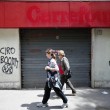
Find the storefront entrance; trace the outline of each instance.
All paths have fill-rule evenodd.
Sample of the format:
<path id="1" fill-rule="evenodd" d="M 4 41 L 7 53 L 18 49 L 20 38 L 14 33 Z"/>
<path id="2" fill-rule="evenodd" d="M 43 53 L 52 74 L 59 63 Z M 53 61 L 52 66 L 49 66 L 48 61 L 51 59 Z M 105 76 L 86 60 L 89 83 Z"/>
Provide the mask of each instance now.
<path id="1" fill-rule="evenodd" d="M 75 87 L 89 87 L 91 82 L 91 77 L 90 79 L 91 73 L 91 29 L 86 28 L 79 28 L 75 29 L 20 29 L 21 45 L 21 52 L 22 76 L 22 87 L 25 88 L 43 88 L 46 80 L 46 73 L 44 69 L 44 68 L 47 64 L 48 61 L 45 55 L 45 51 L 47 48 L 51 48 L 56 50 L 60 50 L 60 49 L 64 50 L 70 62 L 71 69 L 73 73 L 72 72 L 72 76 L 71 80 Z M 59 64 L 59 59 L 58 62 Z"/>

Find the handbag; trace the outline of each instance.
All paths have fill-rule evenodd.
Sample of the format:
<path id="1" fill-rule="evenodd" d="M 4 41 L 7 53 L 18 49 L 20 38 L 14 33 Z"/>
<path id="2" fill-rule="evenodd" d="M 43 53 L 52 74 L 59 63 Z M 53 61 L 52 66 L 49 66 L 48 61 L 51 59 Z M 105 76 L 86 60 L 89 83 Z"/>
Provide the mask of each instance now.
<path id="1" fill-rule="evenodd" d="M 68 79 L 72 77 L 71 73 L 72 73 L 70 69 L 66 75 L 67 80 Z"/>

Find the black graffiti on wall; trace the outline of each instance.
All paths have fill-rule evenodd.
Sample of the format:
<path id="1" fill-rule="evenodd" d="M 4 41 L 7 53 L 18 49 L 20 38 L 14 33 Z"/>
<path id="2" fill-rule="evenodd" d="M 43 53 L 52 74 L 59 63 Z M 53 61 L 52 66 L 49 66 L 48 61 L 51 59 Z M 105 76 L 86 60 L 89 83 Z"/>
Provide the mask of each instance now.
<path id="1" fill-rule="evenodd" d="M 12 74 L 13 72 L 13 68 L 10 64 L 6 64 L 2 67 L 2 71 L 7 74 Z"/>
<path id="2" fill-rule="evenodd" d="M 0 49 L 0 53 L 4 54 L 5 55 L 14 54 L 15 52 L 15 48 L 11 47 L 12 48 L 8 47 L 3 47 Z"/>
<path id="3" fill-rule="evenodd" d="M 14 47 L 3 47 L 0 49 L 0 53 L 3 55 L 0 57 L 0 63 L 3 64 L 4 64 L 2 68 L 2 72 L 6 73 L 7 74 L 12 74 L 13 72 L 13 67 L 18 68 L 18 62 L 17 58 L 16 58 L 12 56 L 10 58 L 10 55 L 14 55 L 15 53 L 16 52 Z"/>

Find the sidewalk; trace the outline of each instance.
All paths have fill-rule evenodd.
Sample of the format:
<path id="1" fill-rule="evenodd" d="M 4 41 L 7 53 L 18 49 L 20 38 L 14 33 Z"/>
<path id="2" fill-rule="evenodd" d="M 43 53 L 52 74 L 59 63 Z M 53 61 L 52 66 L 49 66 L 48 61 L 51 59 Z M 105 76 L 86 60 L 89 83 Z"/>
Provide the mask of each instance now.
<path id="1" fill-rule="evenodd" d="M 63 109 L 60 107 L 62 104 L 62 100 L 60 98 L 56 97 L 55 98 L 55 94 L 53 90 L 51 92 L 51 96 L 48 102 L 49 103 L 49 107 L 44 108 L 40 108 L 36 107 L 36 104 L 42 101 L 42 99 L 44 91 L 43 89 L 39 90 L 0 90 L 0 110 L 59 110 Z M 110 110 L 110 89 L 101 89 L 83 88 L 76 88 L 77 92 L 76 96 L 72 96 L 71 91 L 69 90 L 65 91 L 67 92 L 65 93 L 68 99 L 69 108 L 65 108 L 62 110 Z"/>

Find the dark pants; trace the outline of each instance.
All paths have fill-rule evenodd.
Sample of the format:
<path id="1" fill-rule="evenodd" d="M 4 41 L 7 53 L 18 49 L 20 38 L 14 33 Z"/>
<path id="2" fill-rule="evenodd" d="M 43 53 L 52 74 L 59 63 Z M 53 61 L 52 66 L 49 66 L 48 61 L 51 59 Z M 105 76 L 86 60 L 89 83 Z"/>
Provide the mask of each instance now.
<path id="1" fill-rule="evenodd" d="M 65 75 L 61 75 L 60 79 L 61 77 L 62 89 L 65 82 L 68 86 L 69 86 L 73 93 L 76 93 L 76 91 L 70 80 L 65 78 Z"/>
<path id="2" fill-rule="evenodd" d="M 46 82 L 45 89 L 45 91 L 42 102 L 43 104 L 47 103 L 48 99 L 49 101 L 50 96 L 51 88 L 48 87 L 48 82 Z M 63 103 L 67 103 L 67 98 L 66 97 L 60 89 L 55 87 L 52 87 L 53 89 L 56 93 L 63 101 Z"/>

